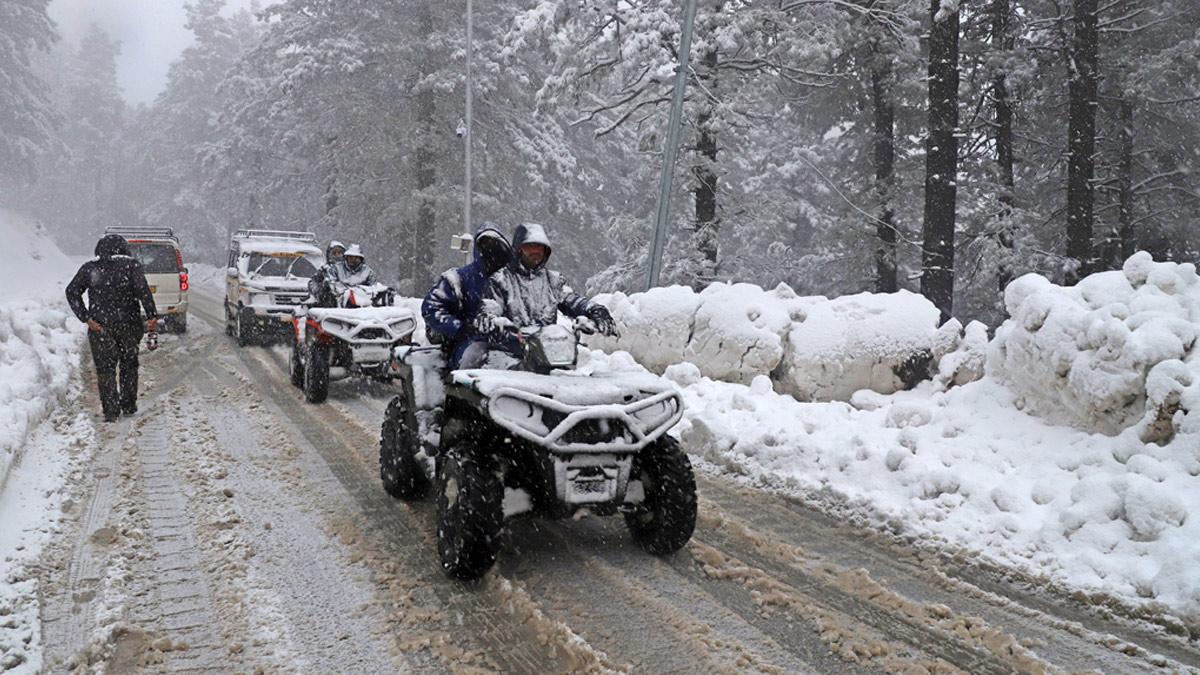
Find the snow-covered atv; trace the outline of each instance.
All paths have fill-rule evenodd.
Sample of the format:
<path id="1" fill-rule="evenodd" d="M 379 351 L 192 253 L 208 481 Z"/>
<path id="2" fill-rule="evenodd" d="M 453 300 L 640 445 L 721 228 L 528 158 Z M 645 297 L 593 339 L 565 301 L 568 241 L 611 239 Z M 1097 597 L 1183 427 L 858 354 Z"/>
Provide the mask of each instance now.
<path id="1" fill-rule="evenodd" d="M 694 530 L 697 507 L 695 482 L 688 456 L 667 433 L 681 418 L 683 403 L 679 393 L 658 377 L 638 372 L 588 373 L 574 371 L 580 330 L 554 325 L 521 330 L 525 353 L 514 369 L 455 370 L 442 382 L 435 373 L 441 356 L 427 349 L 397 349 L 403 392 L 390 403 L 381 432 L 381 475 L 386 491 L 401 499 L 419 499 L 432 481 L 438 505 L 438 550 L 443 569 L 452 578 L 480 578 L 495 562 L 507 508 L 528 499 L 528 510 L 545 517 L 562 518 L 584 509 L 601 516 L 621 512 L 634 539 L 648 552 L 663 556 L 684 546 Z"/>
<path id="2" fill-rule="evenodd" d="M 410 309 L 393 306 L 395 292 L 385 285 L 339 287 L 332 289 L 338 305 L 334 308 L 300 306 L 293 311 L 293 344 L 289 367 L 292 384 L 303 389 L 307 402 L 320 403 L 327 398 L 329 380 L 356 375 L 388 380 L 394 375 L 389 369 L 393 348 L 408 343 L 417 324 Z"/>

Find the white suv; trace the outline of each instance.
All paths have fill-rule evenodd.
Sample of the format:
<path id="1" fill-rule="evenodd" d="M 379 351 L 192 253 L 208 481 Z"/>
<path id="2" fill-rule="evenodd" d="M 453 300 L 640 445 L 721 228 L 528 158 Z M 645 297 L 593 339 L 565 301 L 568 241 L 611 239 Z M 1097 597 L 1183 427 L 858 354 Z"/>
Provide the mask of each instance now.
<path id="1" fill-rule="evenodd" d="M 172 229 L 163 227 L 114 226 L 105 228 L 105 234 L 118 234 L 126 239 L 131 255 L 141 262 L 162 323 L 162 330 L 182 333 L 187 331 L 188 288 L 188 270 L 184 265 L 180 244 Z"/>
<path id="2" fill-rule="evenodd" d="M 232 237 L 228 261 L 225 305 L 226 333 L 237 338 L 238 346 L 245 346 L 254 339 L 291 334 L 293 309 L 308 297 L 307 281 L 326 263 L 313 233 L 269 230 L 239 230 Z"/>

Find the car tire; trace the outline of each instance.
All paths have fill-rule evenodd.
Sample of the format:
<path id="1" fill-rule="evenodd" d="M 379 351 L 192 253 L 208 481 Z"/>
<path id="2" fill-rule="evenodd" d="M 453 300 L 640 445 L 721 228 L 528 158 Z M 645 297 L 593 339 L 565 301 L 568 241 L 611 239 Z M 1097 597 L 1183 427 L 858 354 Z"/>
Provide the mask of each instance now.
<path id="1" fill-rule="evenodd" d="M 416 430 L 409 428 L 407 409 L 403 396 L 395 396 L 388 405 L 381 428 L 380 449 L 380 475 L 385 491 L 394 498 L 411 501 L 424 497 L 428 490 L 429 480 L 421 463 L 416 456 L 420 448 Z"/>
<path id="2" fill-rule="evenodd" d="M 306 401 L 310 403 L 317 404 L 324 402 L 328 396 L 329 376 L 329 353 L 327 348 L 313 345 L 309 349 L 309 357 L 303 373 L 303 388 Z"/>
<path id="3" fill-rule="evenodd" d="M 503 522 L 503 483 L 493 463 L 468 445 L 459 444 L 445 452 L 438 463 L 437 497 L 438 509 L 438 553 L 443 570 L 451 579 L 472 580 L 483 576 L 494 563 L 498 553 Z"/>
<path id="4" fill-rule="evenodd" d="M 646 551 L 654 555 L 667 555 L 680 549 L 688 542 L 694 531 L 697 513 L 697 500 L 695 478 L 688 458 L 674 438 L 666 436 L 642 450 L 637 458 L 634 477 L 642 481 L 645 498 L 642 504 L 625 515 L 626 524 L 635 541 Z"/>

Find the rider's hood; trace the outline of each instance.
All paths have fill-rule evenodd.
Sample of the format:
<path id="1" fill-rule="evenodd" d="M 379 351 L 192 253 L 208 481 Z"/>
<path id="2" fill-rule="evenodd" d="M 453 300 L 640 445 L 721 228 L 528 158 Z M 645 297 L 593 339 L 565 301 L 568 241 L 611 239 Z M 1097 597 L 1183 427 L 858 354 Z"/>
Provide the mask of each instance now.
<path id="1" fill-rule="evenodd" d="M 97 242 L 94 253 L 97 257 L 103 258 L 107 258 L 120 255 L 128 256 L 130 254 L 126 240 L 121 236 L 116 234 L 109 234 L 104 236 Z"/>
<path id="2" fill-rule="evenodd" d="M 497 270 L 508 264 L 512 256 L 512 248 L 507 238 L 496 224 L 484 221 L 477 229 L 474 236 L 473 260 L 487 265 L 491 270 Z M 501 258 L 493 261 L 483 261 L 484 255 L 493 256 Z"/>
<path id="3" fill-rule="evenodd" d="M 514 252 L 514 261 L 520 265 L 520 258 L 515 252 L 522 244 L 543 244 L 546 248 L 546 255 L 539 267 L 544 267 L 547 263 L 552 252 L 552 248 L 548 237 L 543 226 L 535 223 L 526 223 L 517 226 L 515 230 L 512 245 Z"/>

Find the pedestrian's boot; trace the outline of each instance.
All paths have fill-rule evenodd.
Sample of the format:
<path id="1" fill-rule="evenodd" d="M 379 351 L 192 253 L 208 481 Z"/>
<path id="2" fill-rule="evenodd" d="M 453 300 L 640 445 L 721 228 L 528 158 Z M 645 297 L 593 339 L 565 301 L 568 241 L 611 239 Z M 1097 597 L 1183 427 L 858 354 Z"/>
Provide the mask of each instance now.
<path id="1" fill-rule="evenodd" d="M 118 389 L 117 377 L 115 373 L 97 373 L 97 379 L 98 387 L 104 419 L 107 422 L 112 422 L 119 418 L 121 410 L 120 399 L 120 393 Z"/>

